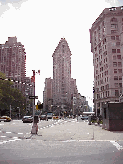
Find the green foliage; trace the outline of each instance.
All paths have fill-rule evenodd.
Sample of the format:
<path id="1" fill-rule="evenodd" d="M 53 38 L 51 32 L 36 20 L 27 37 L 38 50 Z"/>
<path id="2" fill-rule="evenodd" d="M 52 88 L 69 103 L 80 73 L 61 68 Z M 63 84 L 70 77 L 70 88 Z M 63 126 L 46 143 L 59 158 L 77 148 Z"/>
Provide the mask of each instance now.
<path id="1" fill-rule="evenodd" d="M 20 90 L 12 88 L 11 86 L 13 85 L 13 82 L 9 81 L 10 80 L 5 80 L 6 78 L 5 74 L 4 74 L 0 72 L 0 108 L 1 112 L 3 110 L 9 110 L 10 108 L 10 104 L 12 107 L 12 108 L 16 109 L 18 106 L 22 112 L 25 107 L 26 103 L 26 99 L 20 91 Z"/>

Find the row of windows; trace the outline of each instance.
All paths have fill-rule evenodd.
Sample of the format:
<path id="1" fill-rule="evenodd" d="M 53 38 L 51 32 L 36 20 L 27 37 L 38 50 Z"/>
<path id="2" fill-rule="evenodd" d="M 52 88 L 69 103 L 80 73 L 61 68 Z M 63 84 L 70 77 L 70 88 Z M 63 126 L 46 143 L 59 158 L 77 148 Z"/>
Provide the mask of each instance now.
<path id="1" fill-rule="evenodd" d="M 103 92 L 101 93 L 96 95 L 96 99 L 105 98 L 105 97 L 109 97 L 110 93 L 109 95 L 109 91 L 105 91 L 107 92 Z M 120 94 L 119 90 L 115 90 L 115 96 L 120 96 Z"/>
<path id="2" fill-rule="evenodd" d="M 122 76 L 117 77 L 119 76 L 114 76 L 114 80 L 119 80 L 117 79 L 122 80 Z"/>
<path id="3" fill-rule="evenodd" d="M 121 88 L 122 87 L 122 83 L 114 83 L 114 85 L 116 88 L 120 87 Z"/>
<path id="4" fill-rule="evenodd" d="M 122 73 L 122 69 L 114 69 L 114 73 Z"/>
<path id="5" fill-rule="evenodd" d="M 108 82 L 108 77 L 106 78 L 103 80 L 103 79 L 97 82 L 96 81 L 96 86 L 103 84 L 105 81 L 105 83 Z"/>
<path id="6" fill-rule="evenodd" d="M 120 62 L 113 62 L 113 67 L 118 67 L 116 66 L 121 67 L 122 65 L 122 63 Z"/>
<path id="7" fill-rule="evenodd" d="M 109 91 L 107 91 L 96 95 L 96 99 L 104 98 L 105 97 L 109 97 Z"/>
<path id="8" fill-rule="evenodd" d="M 103 77 L 104 74 L 105 76 L 108 75 L 108 70 L 103 73 L 97 76 L 96 75 L 96 80 Z"/>
<path id="9" fill-rule="evenodd" d="M 119 40 L 119 36 L 118 35 L 116 36 L 111 36 L 111 40 Z"/>
<path id="10" fill-rule="evenodd" d="M 116 55 L 118 56 L 114 55 L 113 58 L 113 60 L 120 59 L 121 59 L 121 55 Z"/>
<path id="11" fill-rule="evenodd" d="M 120 53 L 120 49 L 112 49 L 112 53 Z"/>

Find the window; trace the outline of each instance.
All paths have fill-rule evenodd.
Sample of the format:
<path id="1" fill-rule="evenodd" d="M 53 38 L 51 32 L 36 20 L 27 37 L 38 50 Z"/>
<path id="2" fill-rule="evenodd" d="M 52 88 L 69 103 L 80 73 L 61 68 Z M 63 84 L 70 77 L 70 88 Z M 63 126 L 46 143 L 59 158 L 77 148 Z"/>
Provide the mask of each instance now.
<path id="1" fill-rule="evenodd" d="M 113 56 L 113 60 L 116 60 L 116 56 Z"/>
<path id="2" fill-rule="evenodd" d="M 118 80 L 118 76 L 114 76 L 114 80 Z"/>
<path id="3" fill-rule="evenodd" d="M 116 46 L 120 46 L 120 42 L 116 42 Z"/>
<path id="4" fill-rule="evenodd" d="M 122 80 L 122 76 L 119 76 L 119 80 Z"/>
<path id="5" fill-rule="evenodd" d="M 118 69 L 118 73 L 122 73 L 122 69 Z"/>
<path id="6" fill-rule="evenodd" d="M 119 36 L 116 36 L 116 40 L 119 40 Z"/>
<path id="7" fill-rule="evenodd" d="M 115 36 L 111 36 L 111 40 L 115 40 Z"/>
<path id="8" fill-rule="evenodd" d="M 117 62 L 113 62 L 113 67 L 116 67 L 117 66 Z"/>
<path id="9" fill-rule="evenodd" d="M 122 63 L 120 62 L 118 62 L 118 67 L 121 67 L 122 65 Z"/>
<path id="10" fill-rule="evenodd" d="M 117 89 L 118 87 L 118 83 L 114 83 L 114 85 Z"/>
<path id="11" fill-rule="evenodd" d="M 112 49 L 112 53 L 116 53 L 116 49 Z"/>
<path id="12" fill-rule="evenodd" d="M 117 18 L 114 18 L 114 16 L 111 20 L 111 22 L 117 22 Z"/>
<path id="13" fill-rule="evenodd" d="M 119 26 L 117 24 L 111 24 L 111 28 L 115 29 Z"/>
<path id="14" fill-rule="evenodd" d="M 119 96 L 119 90 L 115 90 L 115 96 Z"/>
<path id="15" fill-rule="evenodd" d="M 120 53 L 120 49 L 117 49 L 117 53 Z"/>
<path id="16" fill-rule="evenodd" d="M 117 73 L 117 69 L 114 69 L 114 73 Z"/>
<path id="17" fill-rule="evenodd" d="M 113 34 L 117 32 L 116 30 L 111 30 L 111 34 Z"/>
<path id="18" fill-rule="evenodd" d="M 121 59 L 121 55 L 117 55 L 117 59 Z"/>
<path id="19" fill-rule="evenodd" d="M 119 83 L 119 87 L 122 87 L 122 83 Z"/>

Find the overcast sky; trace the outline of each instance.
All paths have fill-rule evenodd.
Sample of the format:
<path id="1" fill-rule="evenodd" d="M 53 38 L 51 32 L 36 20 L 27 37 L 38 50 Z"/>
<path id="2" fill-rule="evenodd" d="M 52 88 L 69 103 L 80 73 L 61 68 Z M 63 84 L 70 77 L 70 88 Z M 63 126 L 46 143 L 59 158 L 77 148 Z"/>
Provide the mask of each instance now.
<path id="1" fill-rule="evenodd" d="M 94 22 L 104 9 L 114 6 L 123 6 L 123 0 L 0 0 L 0 44 L 4 44 L 8 39 L 8 37 L 12 37 L 16 36 L 18 42 L 20 42 L 24 45 L 27 58 L 26 65 L 27 76 L 32 76 L 32 71 L 34 68 L 37 72 L 40 68 L 41 74 L 36 76 L 36 96 L 38 96 L 40 101 L 43 102 L 43 96 L 44 84 L 45 78 L 53 77 L 53 60 L 52 55 L 60 40 L 63 36 L 67 41 L 72 54 L 71 59 L 71 77 L 75 79 L 77 85 L 78 91 L 81 95 L 86 96 L 87 100 L 89 101 L 89 105 L 92 105 L 93 91 L 93 82 L 94 76 L 93 59 L 93 55 L 91 51 L 90 37 L 89 30 Z"/>

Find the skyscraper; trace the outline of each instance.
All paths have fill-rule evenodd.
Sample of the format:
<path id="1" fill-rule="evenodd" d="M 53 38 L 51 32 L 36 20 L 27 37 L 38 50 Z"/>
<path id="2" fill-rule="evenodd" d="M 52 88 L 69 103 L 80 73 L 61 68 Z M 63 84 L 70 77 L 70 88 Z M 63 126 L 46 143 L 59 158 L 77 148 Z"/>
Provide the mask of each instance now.
<path id="1" fill-rule="evenodd" d="M 61 108 L 69 108 L 71 103 L 71 70 L 71 52 L 68 45 L 67 40 L 66 42 L 65 38 L 61 38 L 61 39 L 52 56 L 53 58 L 53 105 L 59 106 L 60 104 Z"/>
<path id="2" fill-rule="evenodd" d="M 97 115 L 101 114 L 102 104 L 105 102 L 113 101 L 114 102 L 119 102 L 119 97 L 122 92 L 122 70 L 123 46 L 123 7 L 113 7 L 111 8 L 107 8 L 103 10 L 103 11 L 92 25 L 90 32 L 91 51 L 93 54 L 94 76 L 94 86 L 95 90 L 94 95 L 94 106 Z"/>
<path id="3" fill-rule="evenodd" d="M 5 44 L 0 44 L 0 71 L 3 73 L 5 73 L 6 77 L 11 79 L 14 80 L 15 80 L 14 87 L 20 89 L 24 94 L 25 90 L 25 86 L 21 84 L 23 83 L 18 83 L 18 81 L 21 82 L 25 82 L 26 72 L 26 55 L 24 47 L 21 43 L 22 42 L 17 42 L 17 38 L 15 37 L 8 37 L 8 42 L 7 40 Z"/>

